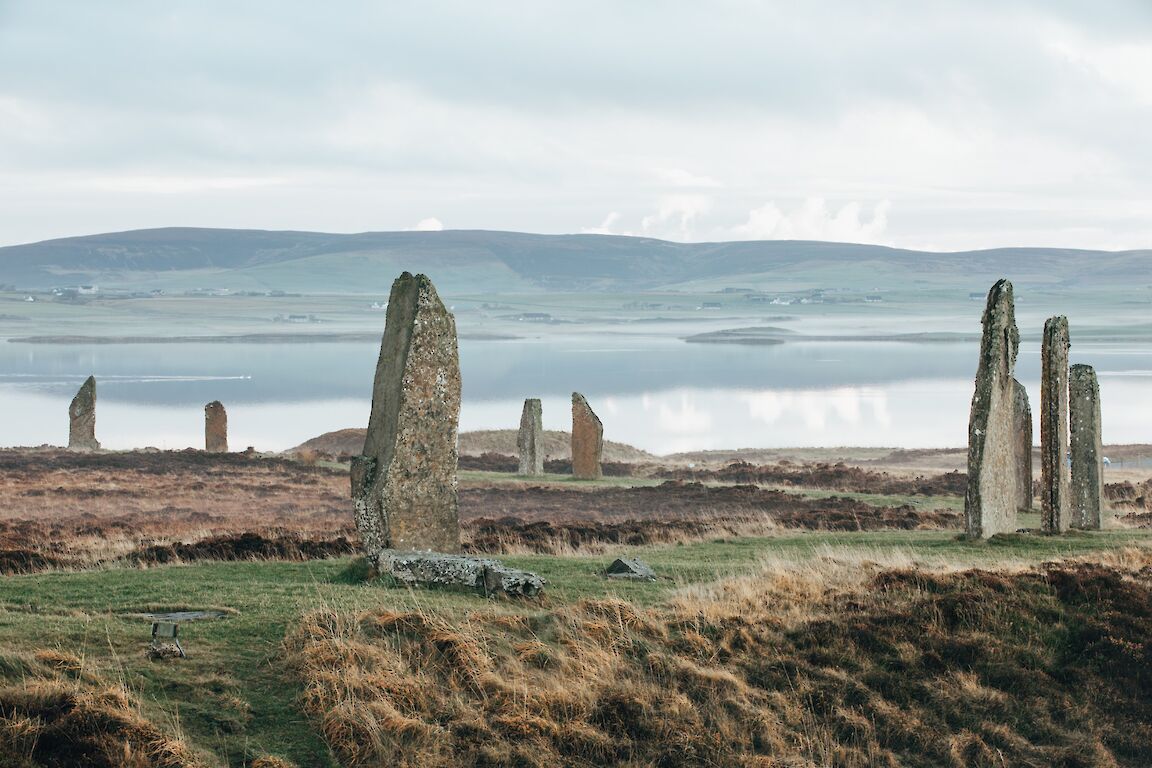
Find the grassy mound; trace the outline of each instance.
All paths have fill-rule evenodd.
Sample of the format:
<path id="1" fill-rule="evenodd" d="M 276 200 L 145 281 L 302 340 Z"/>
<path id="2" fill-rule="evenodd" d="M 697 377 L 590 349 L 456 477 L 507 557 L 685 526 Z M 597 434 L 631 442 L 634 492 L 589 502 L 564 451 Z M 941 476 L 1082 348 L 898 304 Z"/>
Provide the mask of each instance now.
<path id="1" fill-rule="evenodd" d="M 878 570 L 864 579 L 819 570 L 773 570 L 685 593 L 661 608 L 641 609 L 619 599 L 590 599 L 542 613 L 519 615 L 491 609 L 454 617 L 431 611 L 314 612 L 287 640 L 288 653 L 305 686 L 304 706 L 344 764 L 429 766 L 678 765 L 775 766 L 1088 766 L 1147 765 L 1152 754 L 1152 584 L 1147 555 L 1128 552 L 1110 565 L 1064 563 L 1008 573 L 979 570 L 937 574 L 913 569 Z"/>
<path id="2" fill-rule="evenodd" d="M 7 657 L 0 661 L 6 673 L 19 672 L 22 680 L 0 686 L 0 763 L 13 768 L 51 768 L 82 765 L 92 768 L 188 768 L 201 765 L 186 745 L 141 716 L 138 702 L 123 688 L 85 671 L 83 661 L 73 654 L 55 650 L 41 650 L 26 658 Z"/>

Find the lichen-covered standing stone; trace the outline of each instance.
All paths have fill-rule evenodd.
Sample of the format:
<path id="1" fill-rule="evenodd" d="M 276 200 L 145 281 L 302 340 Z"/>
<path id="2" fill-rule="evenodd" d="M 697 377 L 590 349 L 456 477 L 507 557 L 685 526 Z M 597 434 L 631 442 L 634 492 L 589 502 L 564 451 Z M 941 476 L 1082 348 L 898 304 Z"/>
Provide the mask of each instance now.
<path id="1" fill-rule="evenodd" d="M 1050 534 L 1067 531 L 1071 522 L 1071 481 L 1068 454 L 1069 450 L 1068 409 L 1068 353 L 1070 345 L 1067 317 L 1058 316 L 1047 319 L 1044 328 L 1041 355 L 1042 360 L 1041 381 L 1041 517 L 1042 529 Z"/>
<path id="2" fill-rule="evenodd" d="M 524 403 L 517 440 L 517 444 L 519 456 L 519 474 L 526 476 L 537 476 L 543 474 L 542 434 L 542 405 L 540 399 L 526 399 Z"/>
<path id="3" fill-rule="evenodd" d="M 461 385 L 455 324 L 427 276 L 404 273 L 392 285 L 373 390 L 372 407 L 363 455 L 353 458 L 351 477 L 357 524 L 366 554 L 374 558 L 382 549 L 459 551 L 457 475 L 457 438 Z"/>
<path id="4" fill-rule="evenodd" d="M 1015 402 L 1016 395 L 1013 374 L 1019 343 L 1019 335 L 1014 316 L 1013 290 L 1010 282 L 1002 279 L 990 289 L 982 320 L 983 330 L 980 355 L 970 413 L 968 463 L 968 481 L 965 499 L 966 534 L 973 537 L 986 538 L 996 534 L 1015 531 L 1019 493 L 1016 455 Z"/>
<path id="5" fill-rule="evenodd" d="M 96 399 L 96 382 L 94 376 L 90 376 L 82 385 L 73 399 L 69 407 L 69 449 L 91 450 L 100 449 L 100 444 L 95 437 Z"/>
<path id="6" fill-rule="evenodd" d="M 601 478 L 602 474 L 601 466 L 603 447 L 603 428 L 601 422 L 591 408 L 582 393 L 574 392 L 572 396 L 572 426 L 571 437 L 572 471 L 574 479 L 592 480 Z"/>
<path id="7" fill-rule="evenodd" d="M 1018 495 L 1016 504 L 1019 510 L 1031 510 L 1033 497 L 1032 476 L 1032 456 L 1033 428 L 1030 404 L 1026 389 L 1019 381 L 1014 379 L 1014 411 L 1015 457 Z"/>
<path id="8" fill-rule="evenodd" d="M 1093 366 L 1078 364 L 1069 368 L 1069 431 L 1070 435 L 1072 527 L 1081 529 L 1098 530 L 1102 527 L 1103 507 L 1102 479 L 1103 469 L 1100 393 L 1096 373 Z"/>
<path id="9" fill-rule="evenodd" d="M 204 409 L 205 415 L 205 451 L 216 453 L 228 453 L 227 426 L 227 415 L 225 407 L 218 401 L 214 401 L 205 405 Z"/>

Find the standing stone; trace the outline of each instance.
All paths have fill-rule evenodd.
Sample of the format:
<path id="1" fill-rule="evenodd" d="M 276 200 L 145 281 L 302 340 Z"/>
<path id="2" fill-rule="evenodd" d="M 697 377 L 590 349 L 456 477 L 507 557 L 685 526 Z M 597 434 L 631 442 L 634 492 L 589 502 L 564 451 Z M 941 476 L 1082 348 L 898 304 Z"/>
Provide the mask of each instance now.
<path id="1" fill-rule="evenodd" d="M 540 399 L 526 399 L 524 403 L 517 441 L 519 457 L 519 474 L 526 476 L 538 476 L 543 474 L 543 455 L 541 451 L 543 442 L 542 421 L 542 405 Z"/>
<path id="2" fill-rule="evenodd" d="M 459 551 L 457 476 L 457 439 L 461 385 L 455 324 L 427 276 L 404 273 L 393 283 L 386 315 L 386 324 L 375 376 L 371 412 L 363 454 L 352 459 L 351 482 L 357 525 L 366 554 L 374 559 L 382 549 Z"/>
<path id="3" fill-rule="evenodd" d="M 1014 412 L 1015 458 L 1018 496 L 1016 502 L 1018 510 L 1031 510 L 1033 498 L 1032 475 L 1032 461 L 1033 425 L 1029 400 L 1026 389 L 1019 381 L 1013 379 L 1014 397 Z"/>
<path id="4" fill-rule="evenodd" d="M 224 405 L 218 401 L 214 401 L 205 405 L 205 451 L 215 453 L 228 453 L 227 428 L 227 415 Z"/>
<path id="5" fill-rule="evenodd" d="M 1045 322 L 1041 354 L 1042 361 L 1041 382 L 1041 505 L 1042 529 L 1048 533 L 1060 533 L 1068 530 L 1071 520 L 1071 481 L 1068 455 L 1069 451 L 1068 352 L 1070 345 L 1067 318 L 1063 316 L 1051 317 Z"/>
<path id="6" fill-rule="evenodd" d="M 94 376 L 90 376 L 82 385 L 73 399 L 69 407 L 70 424 L 68 449 L 92 450 L 101 448 L 95 437 L 96 382 Z"/>
<path id="7" fill-rule="evenodd" d="M 1071 482 L 1072 526 L 1079 529 L 1098 530 L 1102 528 L 1103 498 L 1102 492 L 1103 458 L 1101 428 L 1101 412 L 1099 386 L 1095 370 L 1092 366 L 1079 364 L 1069 368 L 1069 423 L 1071 462 Z"/>
<path id="8" fill-rule="evenodd" d="M 602 477 L 601 463 L 603 448 L 603 428 L 600 420 L 590 407 L 582 394 L 574 392 L 572 396 L 572 425 L 571 438 L 572 472 L 575 479 L 595 480 Z"/>
<path id="9" fill-rule="evenodd" d="M 965 518 L 967 535 L 978 538 L 987 538 L 999 533 L 1013 532 L 1017 529 L 1016 516 L 1019 495 L 1016 456 L 1015 404 L 1016 398 L 1013 374 L 1019 343 L 1019 335 L 1014 316 L 1013 290 L 1010 281 L 1001 279 L 990 289 L 982 321 L 983 331 L 980 355 L 970 413 L 967 488 L 965 498 Z"/>

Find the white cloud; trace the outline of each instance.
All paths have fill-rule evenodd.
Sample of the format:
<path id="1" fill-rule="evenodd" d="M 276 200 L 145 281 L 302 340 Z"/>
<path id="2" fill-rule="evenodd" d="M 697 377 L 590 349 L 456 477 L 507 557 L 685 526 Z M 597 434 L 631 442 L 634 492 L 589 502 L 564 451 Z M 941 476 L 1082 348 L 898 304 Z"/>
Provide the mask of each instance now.
<path id="1" fill-rule="evenodd" d="M 415 226 L 415 231 L 441 231 L 445 228 L 443 224 L 439 219 L 432 217 L 421 219 Z"/>
<path id="2" fill-rule="evenodd" d="M 685 241 L 694 239 L 696 222 L 699 217 L 709 212 L 712 207 L 712 198 L 699 194 L 678 194 L 665 196 L 660 200 L 658 210 L 653 214 L 645 216 L 641 221 L 640 233 L 645 236 Z"/>
<path id="3" fill-rule="evenodd" d="M 663 183 L 674 187 L 687 188 L 717 188 L 723 186 L 718 180 L 708 176 L 697 175 L 680 168 L 669 168 L 667 169 L 659 169 L 656 173 L 657 178 Z"/>
<path id="4" fill-rule="evenodd" d="M 877 244 L 887 243 L 884 236 L 888 225 L 888 215 L 891 205 L 887 199 L 874 204 L 870 217 L 862 221 L 862 205 L 855 201 L 847 203 L 834 212 L 823 198 L 809 198 L 800 208 L 789 214 L 781 210 L 773 201 L 749 212 L 748 221 L 729 230 L 728 235 L 731 239 L 746 240 L 817 240 Z"/>

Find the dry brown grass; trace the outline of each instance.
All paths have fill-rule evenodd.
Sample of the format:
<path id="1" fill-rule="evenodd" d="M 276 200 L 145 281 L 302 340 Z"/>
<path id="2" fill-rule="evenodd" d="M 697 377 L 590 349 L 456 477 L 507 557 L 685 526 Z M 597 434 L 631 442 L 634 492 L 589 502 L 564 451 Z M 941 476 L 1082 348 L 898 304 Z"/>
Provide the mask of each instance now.
<path id="1" fill-rule="evenodd" d="M 161 729 L 141 716 L 138 703 L 128 690 L 86 672 L 82 659 L 64 651 L 47 649 L 36 651 L 26 659 L 4 658 L 5 667 L 22 666 L 23 681 L 0 685 L 0 764 L 14 768 L 38 768 L 72 766 L 95 768 L 194 768 L 203 764 L 178 736 Z"/>
<path id="2" fill-rule="evenodd" d="M 1145 766 L 1152 755 L 1152 664 L 1152 590 L 1149 551 L 1132 549 L 1111 555 L 1109 565 L 1075 562 L 992 573 L 943 563 L 914 567 L 910 555 L 825 557 L 806 566 L 781 560 L 766 562 L 760 574 L 683 592 L 669 606 L 644 611 L 617 599 L 591 600 L 533 616 L 488 609 L 454 621 L 433 612 L 314 613 L 287 640 L 288 655 L 305 684 L 304 705 L 342 761 L 351 766 L 582 766 L 586 765 L 861 766 Z"/>

